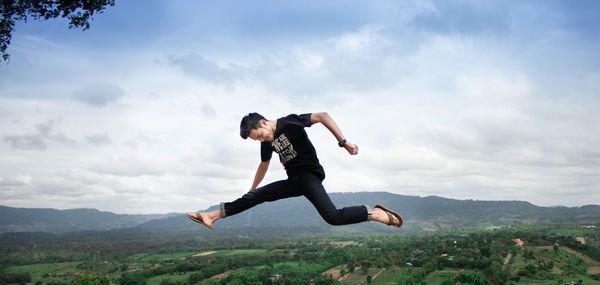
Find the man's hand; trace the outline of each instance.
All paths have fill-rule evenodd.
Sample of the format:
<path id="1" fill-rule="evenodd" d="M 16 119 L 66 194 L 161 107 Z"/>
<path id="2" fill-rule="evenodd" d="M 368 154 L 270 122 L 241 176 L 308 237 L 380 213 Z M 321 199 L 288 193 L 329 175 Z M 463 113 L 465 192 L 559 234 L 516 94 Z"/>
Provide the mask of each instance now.
<path id="1" fill-rule="evenodd" d="M 358 153 L 358 146 L 355 144 L 348 142 L 345 143 L 344 147 L 348 152 L 349 154 L 353 155 L 357 155 Z"/>
<path id="2" fill-rule="evenodd" d="M 341 145 L 342 142 L 345 141 L 345 143 L 343 146 L 352 156 L 358 154 L 358 146 L 349 142 L 344 140 L 344 136 L 341 131 L 333 119 L 329 115 L 327 112 L 320 112 L 318 113 L 312 113 L 310 119 L 312 123 L 321 123 L 328 129 L 329 129 Z"/>

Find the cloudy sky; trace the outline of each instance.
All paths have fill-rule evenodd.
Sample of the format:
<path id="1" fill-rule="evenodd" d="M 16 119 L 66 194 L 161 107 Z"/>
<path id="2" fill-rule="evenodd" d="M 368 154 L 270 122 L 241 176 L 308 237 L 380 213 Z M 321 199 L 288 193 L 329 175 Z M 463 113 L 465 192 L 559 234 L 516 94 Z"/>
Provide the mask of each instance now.
<path id="1" fill-rule="evenodd" d="M 11 62 L 0 64 L 0 204 L 13 207 L 94 208 L 121 213 L 166 213 L 200 209 L 239 197 L 249 189 L 260 158 L 259 143 L 239 138 L 239 119 L 253 110 L 273 119 L 292 113 L 327 111 L 336 121 L 347 138 L 360 146 L 359 156 L 352 156 L 337 147 L 335 138 L 320 124 L 307 129 L 328 175 L 324 183 L 329 192 L 386 191 L 398 194 L 484 200 L 525 200 L 540 206 L 600 204 L 600 30 L 599 1 L 301 1 L 120 1 L 96 17 L 88 31 L 68 29 L 66 20 L 18 23 L 10 46 Z M 263 184 L 285 178 L 285 173 L 275 155 Z"/>

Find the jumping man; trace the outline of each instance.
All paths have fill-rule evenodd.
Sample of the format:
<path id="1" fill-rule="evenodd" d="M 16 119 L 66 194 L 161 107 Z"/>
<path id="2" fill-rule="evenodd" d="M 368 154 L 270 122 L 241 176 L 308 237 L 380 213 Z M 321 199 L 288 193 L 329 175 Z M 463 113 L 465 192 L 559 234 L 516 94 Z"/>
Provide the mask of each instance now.
<path id="1" fill-rule="evenodd" d="M 297 115 L 293 114 L 274 120 L 268 120 L 258 113 L 251 113 L 241 119 L 240 134 L 243 139 L 251 138 L 261 143 L 261 161 L 256 172 L 250 191 L 235 201 L 220 204 L 220 209 L 212 212 L 191 212 L 187 215 L 192 220 L 212 229 L 214 222 L 220 219 L 237 214 L 264 202 L 270 202 L 290 197 L 305 196 L 314 206 L 323 219 L 331 225 L 342 225 L 358 223 L 368 221 L 374 221 L 400 228 L 403 223 L 402 217 L 397 213 L 380 205 L 372 206 L 354 206 L 337 209 L 330 199 L 322 184 L 325 177 L 324 169 L 320 164 L 315 150 L 304 129 L 318 123 L 323 124 L 336 138 L 339 146 L 344 148 L 350 155 L 358 155 L 358 146 L 346 140 L 333 119 L 325 112 Z M 288 179 L 271 183 L 262 187 L 258 187 L 267 172 L 273 151 L 277 153 L 287 173 Z"/>

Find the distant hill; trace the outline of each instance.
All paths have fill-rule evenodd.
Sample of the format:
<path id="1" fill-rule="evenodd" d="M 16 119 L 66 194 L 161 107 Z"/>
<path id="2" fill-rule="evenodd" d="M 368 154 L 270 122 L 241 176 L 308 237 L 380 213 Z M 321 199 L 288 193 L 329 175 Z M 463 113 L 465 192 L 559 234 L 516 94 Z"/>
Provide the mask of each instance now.
<path id="1" fill-rule="evenodd" d="M 91 230 L 100 231 L 120 228 L 131 227 L 147 222 L 153 219 L 170 217 L 174 214 L 160 215 L 128 215 L 118 214 L 91 209 L 78 209 L 62 210 L 38 208 L 16 208 L 0 206 L 0 232 L 66 232 Z"/>
<path id="2" fill-rule="evenodd" d="M 444 198 L 436 196 L 420 197 L 399 195 L 386 192 L 360 192 L 356 193 L 330 193 L 330 197 L 337 207 L 368 204 L 373 205 L 381 203 L 387 207 L 397 210 L 405 219 L 404 231 L 432 231 L 457 229 L 466 227 L 511 225 L 524 224 L 580 224 L 597 223 L 600 219 L 600 206 L 594 205 L 579 207 L 539 207 L 527 202 L 519 201 L 491 201 L 459 200 Z M 380 224 L 368 223 L 339 227 L 333 227 L 328 225 L 323 221 L 314 208 L 303 196 L 259 205 L 248 211 L 218 221 L 216 228 L 221 229 L 257 228 L 266 229 L 278 228 L 287 229 L 297 227 L 319 228 L 323 230 L 343 233 L 348 232 L 375 229 L 379 231 L 383 230 Z M 197 229 L 204 227 L 191 222 L 185 216 L 175 216 L 166 219 L 152 220 L 137 227 L 142 229 L 157 231 L 169 229 L 169 231 Z M 218 209 L 214 205 L 210 210 Z"/>
<path id="3" fill-rule="evenodd" d="M 524 201 L 486 201 L 449 199 L 435 196 L 421 197 L 400 195 L 384 192 L 361 192 L 357 193 L 329 193 L 337 207 L 366 204 L 373 205 L 381 203 L 390 208 L 398 210 L 405 219 L 404 231 L 437 231 L 479 226 L 494 226 L 524 224 L 586 224 L 600 221 L 600 206 L 596 205 L 577 207 L 539 207 Z M 165 232 L 197 230 L 206 230 L 202 226 L 188 220 L 184 214 L 158 215 L 121 215 L 89 209 L 62 210 L 42 209 L 25 209 L 4 207 L 0 207 L 0 232 L 39 231 L 60 232 L 90 230 L 102 230 L 131 227 L 144 231 Z M 249 211 L 221 220 L 217 223 L 217 231 L 224 230 L 273 231 L 301 229 L 319 232 L 324 231 L 331 233 L 343 233 L 376 229 L 380 231 L 395 230 L 372 223 L 364 223 L 350 226 L 334 227 L 327 225 L 320 217 L 312 205 L 303 196 L 259 205 Z M 216 205 L 208 209 L 217 209 Z"/>

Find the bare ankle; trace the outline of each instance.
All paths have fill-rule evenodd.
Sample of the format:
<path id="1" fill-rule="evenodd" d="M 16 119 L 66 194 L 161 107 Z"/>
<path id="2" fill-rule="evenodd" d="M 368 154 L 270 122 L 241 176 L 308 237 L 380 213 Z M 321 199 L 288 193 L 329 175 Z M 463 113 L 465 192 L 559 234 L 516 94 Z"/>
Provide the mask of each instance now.
<path id="1" fill-rule="evenodd" d="M 384 218 L 384 212 L 381 210 L 376 208 L 375 210 L 374 208 L 372 215 L 371 214 L 371 219 L 372 221 L 376 221 L 381 223 L 385 223 Z"/>
<path id="2" fill-rule="evenodd" d="M 221 214 L 220 211 L 215 211 L 208 213 L 209 218 L 213 221 L 217 220 L 221 218 Z"/>

